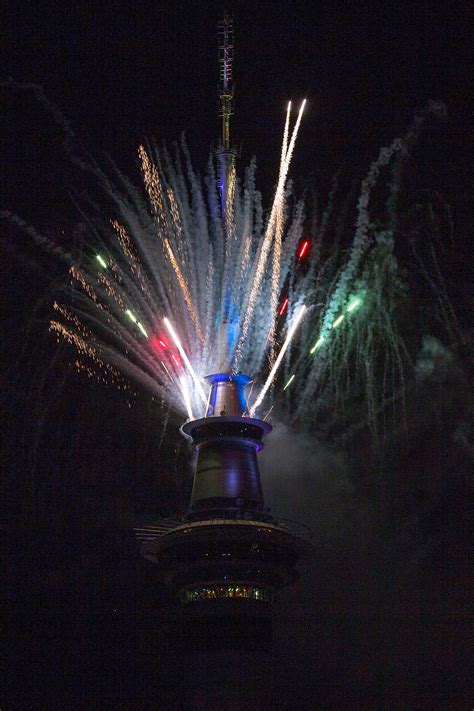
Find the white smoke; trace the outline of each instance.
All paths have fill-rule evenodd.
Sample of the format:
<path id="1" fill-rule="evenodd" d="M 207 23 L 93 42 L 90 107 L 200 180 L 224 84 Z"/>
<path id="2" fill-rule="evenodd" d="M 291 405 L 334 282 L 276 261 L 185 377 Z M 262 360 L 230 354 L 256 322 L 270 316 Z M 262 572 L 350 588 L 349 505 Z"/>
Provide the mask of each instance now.
<path id="1" fill-rule="evenodd" d="M 453 357 L 449 350 L 434 336 L 423 336 L 421 349 L 415 367 L 417 377 L 420 382 L 431 380 L 438 382 L 444 382 L 453 364 Z"/>
<path id="2" fill-rule="evenodd" d="M 348 468 L 342 454 L 316 438 L 293 431 L 288 425 L 278 422 L 273 422 L 274 430 L 267 438 L 267 445 L 259 456 L 265 500 L 274 515 L 304 523 L 320 538 L 331 538 L 347 526 L 347 512 L 353 498 L 353 486 L 348 476 Z"/>

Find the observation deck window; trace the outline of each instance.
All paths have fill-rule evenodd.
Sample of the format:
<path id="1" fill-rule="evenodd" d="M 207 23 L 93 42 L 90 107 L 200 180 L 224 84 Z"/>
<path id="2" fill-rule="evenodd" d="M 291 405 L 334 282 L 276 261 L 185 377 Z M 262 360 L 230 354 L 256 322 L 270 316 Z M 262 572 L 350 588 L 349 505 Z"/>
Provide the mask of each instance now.
<path id="1" fill-rule="evenodd" d="M 258 601 L 270 601 L 271 597 L 270 591 L 264 588 L 256 586 L 241 584 L 232 584 L 228 585 L 213 585 L 201 586 L 190 589 L 185 589 L 182 594 L 182 601 L 186 604 L 192 602 L 222 598 L 246 598 Z"/>

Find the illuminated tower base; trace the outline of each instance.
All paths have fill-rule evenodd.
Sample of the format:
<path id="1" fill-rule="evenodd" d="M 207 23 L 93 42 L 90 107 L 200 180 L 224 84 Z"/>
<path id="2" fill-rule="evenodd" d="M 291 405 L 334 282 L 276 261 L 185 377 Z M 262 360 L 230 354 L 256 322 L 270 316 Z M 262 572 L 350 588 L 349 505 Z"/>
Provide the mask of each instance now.
<path id="1" fill-rule="evenodd" d="M 276 521 L 265 508 L 256 453 L 263 447 L 263 437 L 272 427 L 262 420 L 245 416 L 246 408 L 244 389 L 251 379 L 242 375 L 217 374 L 208 377 L 211 387 L 206 417 L 186 423 L 181 430 L 191 439 L 197 451 L 196 468 L 190 506 L 183 523 L 164 532 L 143 544 L 143 555 L 157 564 L 160 579 L 172 587 L 182 604 L 182 651 L 187 669 L 183 683 L 187 708 L 220 709 L 246 708 L 263 709 L 271 708 L 272 603 L 275 591 L 296 580 L 298 559 L 308 544 L 289 525 Z"/>

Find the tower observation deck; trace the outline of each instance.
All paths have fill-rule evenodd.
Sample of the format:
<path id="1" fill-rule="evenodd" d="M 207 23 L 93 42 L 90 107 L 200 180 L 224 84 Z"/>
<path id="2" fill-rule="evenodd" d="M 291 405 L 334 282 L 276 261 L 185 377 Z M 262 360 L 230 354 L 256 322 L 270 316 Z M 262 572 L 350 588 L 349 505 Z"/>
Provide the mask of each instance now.
<path id="1" fill-rule="evenodd" d="M 267 422 L 248 416 L 245 389 L 251 381 L 246 375 L 219 373 L 207 377 L 210 387 L 206 417 L 183 424 L 181 431 L 192 443 L 197 453 L 194 480 L 190 504 L 183 520 L 176 525 L 152 527 L 136 531 L 143 540 L 142 554 L 157 565 L 159 579 L 170 586 L 182 603 L 182 624 L 183 658 L 188 659 L 186 668 L 191 675 L 186 702 L 193 709 L 197 691 L 205 694 L 206 704 L 202 708 L 244 708 L 238 703 L 253 704 L 253 708 L 271 708 L 271 653 L 272 643 L 271 622 L 272 604 L 275 592 L 296 580 L 298 561 L 309 547 L 308 539 L 294 525 L 275 519 L 265 506 L 256 454 L 264 447 L 263 438 L 272 428 Z"/>

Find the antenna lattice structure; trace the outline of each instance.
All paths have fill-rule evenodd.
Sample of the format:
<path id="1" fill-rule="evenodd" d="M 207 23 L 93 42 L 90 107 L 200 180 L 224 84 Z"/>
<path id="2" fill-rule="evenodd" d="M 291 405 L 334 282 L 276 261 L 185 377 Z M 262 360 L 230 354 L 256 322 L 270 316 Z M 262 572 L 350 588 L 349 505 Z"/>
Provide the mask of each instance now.
<path id="1" fill-rule="evenodd" d="M 219 104 L 219 116 L 222 122 L 222 131 L 220 145 L 217 152 L 219 165 L 218 172 L 218 187 L 221 203 L 221 213 L 226 225 L 228 213 L 232 203 L 233 187 L 235 183 L 235 166 L 236 148 L 231 144 L 230 125 L 230 119 L 234 112 L 233 65 L 234 55 L 233 32 L 233 18 L 226 12 L 218 24 L 219 86 L 218 90 Z"/>
<path id="2" fill-rule="evenodd" d="M 234 56 L 233 33 L 233 20 L 227 12 L 218 24 L 219 79 L 219 116 L 222 120 L 222 147 L 227 154 L 231 153 L 230 136 L 230 119 L 233 114 L 233 101 L 234 97 L 233 88 L 233 60 Z"/>

